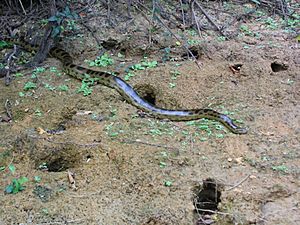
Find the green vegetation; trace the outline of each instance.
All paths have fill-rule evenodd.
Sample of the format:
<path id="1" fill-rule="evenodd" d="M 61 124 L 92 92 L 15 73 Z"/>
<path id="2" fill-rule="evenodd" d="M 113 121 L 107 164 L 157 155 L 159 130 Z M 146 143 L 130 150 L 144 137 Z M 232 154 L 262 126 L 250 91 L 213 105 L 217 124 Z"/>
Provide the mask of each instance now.
<path id="1" fill-rule="evenodd" d="M 56 22 L 57 25 L 54 28 L 51 33 L 52 37 L 56 37 L 60 35 L 60 33 L 66 30 L 76 30 L 77 28 L 75 20 L 79 18 L 79 17 L 75 12 L 71 12 L 69 7 L 67 5 L 64 10 L 65 11 L 59 12 L 57 12 L 56 15 L 55 15 L 51 17 L 46 20 L 42 20 L 41 23 L 46 25 L 49 22 Z M 63 23 L 65 20 L 67 23 L 65 26 Z"/>
<path id="2" fill-rule="evenodd" d="M 93 78 L 89 76 L 91 75 L 85 74 L 85 76 L 83 80 L 82 81 L 81 86 L 77 89 L 77 93 L 83 93 L 84 96 L 87 96 L 91 94 L 93 90 L 92 87 L 95 83 L 95 82 L 100 79 L 96 78 Z"/>
<path id="3" fill-rule="evenodd" d="M 23 177 L 16 179 L 17 178 L 12 179 L 11 185 L 10 183 L 5 189 L 5 192 L 9 194 L 15 194 L 19 192 L 24 190 L 25 188 L 26 187 L 22 185 L 27 182 L 28 182 L 28 178 L 24 177 Z"/>
<path id="4" fill-rule="evenodd" d="M 274 30 L 278 29 L 278 24 L 273 18 L 269 17 L 267 17 L 264 21 L 264 22 L 266 25 L 268 29 Z"/>
<path id="5" fill-rule="evenodd" d="M 224 36 L 218 36 L 217 39 L 219 42 L 222 42 L 226 40 L 226 37 Z"/>
<path id="6" fill-rule="evenodd" d="M 114 60 L 106 53 L 102 55 L 97 57 L 94 61 L 92 61 L 86 60 L 87 63 L 88 61 L 89 66 L 92 67 L 96 66 L 99 67 L 106 67 L 112 65 L 114 62 Z"/>
<path id="7" fill-rule="evenodd" d="M 6 48 L 11 46 L 11 44 L 5 41 L 1 40 L 0 43 L 0 49 Z"/>
<path id="8" fill-rule="evenodd" d="M 30 81 L 29 81 L 25 83 L 23 89 L 25 91 L 31 90 L 36 88 L 37 87 L 36 83 L 34 83 Z"/>
<path id="9" fill-rule="evenodd" d="M 172 186 L 173 182 L 168 180 L 164 182 L 164 186 L 168 187 Z"/>
<path id="10" fill-rule="evenodd" d="M 272 166 L 272 170 L 284 173 L 287 173 L 288 172 L 288 168 L 287 167 L 283 165 L 278 165 L 280 166 Z"/>
<path id="11" fill-rule="evenodd" d="M 12 179 L 10 184 L 6 186 L 5 191 L 5 193 L 10 194 L 15 194 L 25 189 L 24 183 L 28 182 L 28 178 L 24 177 L 19 177 L 21 178 L 14 178 Z M 14 175 L 16 170 L 14 165 L 12 164 L 11 163 L 8 167 L 9 170 L 12 175 Z M 1 166 L 0 169 L 0 171 L 4 171 L 6 168 L 5 166 Z"/>
<path id="12" fill-rule="evenodd" d="M 40 109 L 36 109 L 35 112 L 35 116 L 40 117 L 43 115 L 42 111 Z"/>
<path id="13" fill-rule="evenodd" d="M 126 81 L 130 80 L 130 78 L 135 76 L 135 73 L 133 73 L 140 70 L 144 70 L 157 67 L 158 63 L 157 61 L 141 61 L 143 62 L 139 63 L 133 65 L 129 67 L 125 70 L 126 72 L 125 77 L 124 75 L 124 80 Z M 146 58 L 147 57 L 143 58 L 146 59 Z"/>

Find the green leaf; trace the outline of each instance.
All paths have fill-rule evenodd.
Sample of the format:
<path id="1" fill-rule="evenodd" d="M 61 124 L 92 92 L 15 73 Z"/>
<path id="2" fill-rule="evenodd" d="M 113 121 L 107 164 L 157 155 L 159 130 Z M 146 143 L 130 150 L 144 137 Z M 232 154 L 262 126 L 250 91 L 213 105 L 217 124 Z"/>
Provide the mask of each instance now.
<path id="1" fill-rule="evenodd" d="M 56 16 L 52 16 L 49 18 L 48 19 L 49 22 L 53 22 L 58 21 L 58 17 Z"/>
<path id="2" fill-rule="evenodd" d="M 11 184 L 7 186 L 6 185 L 5 192 L 9 194 L 12 193 L 14 188 L 12 184 Z"/>
<path id="3" fill-rule="evenodd" d="M 34 176 L 34 181 L 36 182 L 40 182 L 41 181 L 41 177 L 39 176 Z"/>
<path id="4" fill-rule="evenodd" d="M 29 181 L 30 180 L 26 177 L 22 177 L 18 179 L 18 183 L 21 185 L 24 184 L 24 183 Z"/>
<path id="5" fill-rule="evenodd" d="M 172 186 L 172 182 L 170 181 L 165 181 L 164 184 L 167 188 L 168 187 Z"/>
<path id="6" fill-rule="evenodd" d="M 161 161 L 160 164 L 160 168 L 164 168 L 168 165 L 166 163 Z"/>
<path id="7" fill-rule="evenodd" d="M 256 0 L 250 0 L 254 3 L 260 5 L 260 1 Z"/>
<path id="8" fill-rule="evenodd" d="M 34 83 L 29 81 L 27 82 L 26 82 L 23 89 L 25 90 L 23 91 L 27 91 L 31 89 L 34 89 L 38 86 Z"/>
<path id="9" fill-rule="evenodd" d="M 57 37 L 59 35 L 60 31 L 60 27 L 56 26 L 58 27 L 54 27 L 54 29 L 52 31 L 52 37 Z"/>
<path id="10" fill-rule="evenodd" d="M 15 169 L 16 170 L 14 165 L 12 164 L 10 164 L 9 167 L 10 172 L 13 174 L 15 173 Z"/>

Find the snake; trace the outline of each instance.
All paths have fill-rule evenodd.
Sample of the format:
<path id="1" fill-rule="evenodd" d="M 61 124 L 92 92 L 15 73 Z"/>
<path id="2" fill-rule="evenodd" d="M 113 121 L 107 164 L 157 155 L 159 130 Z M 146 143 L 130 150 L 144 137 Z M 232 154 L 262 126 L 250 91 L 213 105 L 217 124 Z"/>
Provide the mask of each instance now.
<path id="1" fill-rule="evenodd" d="M 121 78 L 108 72 L 98 71 L 83 67 L 74 63 L 72 56 L 62 48 L 54 47 L 49 50 L 48 56 L 56 58 L 62 62 L 64 72 L 74 78 L 81 80 L 85 79 L 87 75 L 91 78 L 94 78 L 98 83 L 116 90 L 128 103 L 158 119 L 166 119 L 172 121 L 190 121 L 205 118 L 211 120 L 217 121 L 226 127 L 231 132 L 235 134 L 246 134 L 249 129 L 237 126 L 229 116 L 208 108 L 191 109 L 173 110 L 159 107 L 147 101 L 138 94 L 131 85 Z M 27 51 L 38 51 L 38 45 L 34 45 L 24 40 L 24 38 L 2 38 L 4 41 L 18 45 Z"/>

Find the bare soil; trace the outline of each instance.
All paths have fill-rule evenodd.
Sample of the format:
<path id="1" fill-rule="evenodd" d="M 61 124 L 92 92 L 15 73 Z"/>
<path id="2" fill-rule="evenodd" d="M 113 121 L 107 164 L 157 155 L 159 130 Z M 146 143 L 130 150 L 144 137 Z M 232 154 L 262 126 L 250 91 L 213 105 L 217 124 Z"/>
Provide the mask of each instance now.
<path id="1" fill-rule="evenodd" d="M 160 33 L 151 38 L 158 40 L 160 48 L 171 47 L 171 54 L 178 56 L 179 61 L 159 63 L 157 67 L 135 72 L 128 82 L 144 96 L 149 95 L 158 106 L 170 108 L 197 108 L 208 107 L 223 112 L 240 121 L 239 125 L 250 128 L 247 135 L 234 135 L 217 123 L 203 121 L 192 123 L 161 121 L 147 116 L 141 116 L 136 108 L 124 101 L 115 90 L 99 85 L 94 86 L 92 95 L 84 96 L 76 91 L 82 83 L 61 72 L 61 62 L 49 57 L 44 63 L 44 67 L 56 67 L 61 75 L 49 70 L 38 75 L 37 88 L 26 92 L 22 89 L 27 81 L 31 81 L 32 70 L 23 71 L 25 76 L 17 78 L 7 87 L 0 81 L 1 116 L 5 114 L 4 104 L 8 98 L 12 105 L 14 121 L 0 123 L 0 166 L 14 165 L 16 169 L 14 175 L 6 168 L 0 172 L 0 224 L 196 224 L 198 217 L 193 204 L 195 187 L 207 178 L 213 178 L 224 185 L 219 206 L 219 213 L 212 216 L 216 224 L 287 224 L 292 225 L 300 224 L 299 192 L 300 158 L 300 77 L 299 42 L 290 34 L 279 29 L 271 30 L 254 21 L 247 24 L 250 30 L 260 32 L 260 38 L 245 35 L 226 41 L 219 40 L 214 33 L 208 34 L 198 45 L 200 69 L 195 62 L 179 57 L 185 52 L 172 37 Z M 98 34 L 105 40 L 113 36 L 122 45 L 108 53 L 114 53 L 115 64 L 109 70 L 124 71 L 119 75 L 124 78 L 126 66 L 141 62 L 145 53 L 149 60 L 160 60 L 164 53 L 155 46 L 145 50 L 149 40 L 142 31 L 125 36 L 108 29 Z M 87 33 L 86 37 L 63 41 L 79 64 L 85 65 L 84 59 L 94 60 L 98 53 L 93 39 Z M 15 194 L 5 194 L 4 190 L 11 180 L 23 176 L 29 178 L 25 190 Z M 54 87 L 64 84 L 69 86 L 69 91 L 51 90 L 45 87 L 46 83 Z M 75 175 L 76 190 L 69 184 L 68 171 Z M 43 131 L 58 129 L 62 123 L 66 129 L 58 133 L 50 134 Z M 121 47 L 125 58 L 115 57 Z M 230 68 L 237 64 L 243 65 L 234 72 Z M 38 182 L 34 180 L 34 175 L 42 179 Z M 26 93 L 22 98 L 19 92 Z"/>

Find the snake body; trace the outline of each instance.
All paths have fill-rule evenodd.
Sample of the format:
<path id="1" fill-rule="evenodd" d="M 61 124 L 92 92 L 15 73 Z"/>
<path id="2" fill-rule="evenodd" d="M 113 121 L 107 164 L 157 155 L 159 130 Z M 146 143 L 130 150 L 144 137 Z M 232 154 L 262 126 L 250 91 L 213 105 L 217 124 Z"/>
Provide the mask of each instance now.
<path id="1" fill-rule="evenodd" d="M 54 47 L 50 50 L 49 55 L 59 59 L 63 64 L 63 69 L 65 73 L 77 79 L 81 80 L 85 78 L 87 73 L 91 78 L 96 78 L 98 83 L 117 90 L 126 101 L 144 112 L 149 113 L 155 118 L 166 119 L 173 121 L 185 121 L 196 120 L 201 118 L 205 118 L 218 121 L 226 127 L 233 133 L 238 134 L 246 134 L 248 130 L 246 128 L 242 128 L 234 124 L 233 120 L 226 115 L 210 109 L 177 110 L 173 110 L 161 108 L 154 105 L 148 102 L 138 95 L 138 93 L 126 82 L 121 78 L 110 74 L 110 73 L 92 70 L 75 64 L 73 63 L 73 59 L 68 52 L 62 49 Z M 5 39 L 5 40 L 19 45 L 25 49 L 30 51 L 37 50 L 37 46 L 28 43 L 21 39 Z"/>

